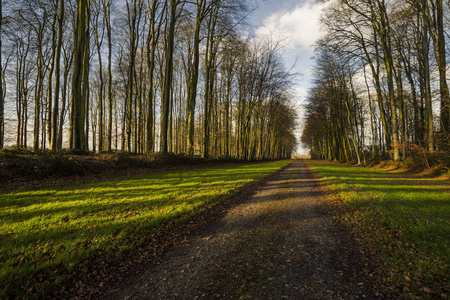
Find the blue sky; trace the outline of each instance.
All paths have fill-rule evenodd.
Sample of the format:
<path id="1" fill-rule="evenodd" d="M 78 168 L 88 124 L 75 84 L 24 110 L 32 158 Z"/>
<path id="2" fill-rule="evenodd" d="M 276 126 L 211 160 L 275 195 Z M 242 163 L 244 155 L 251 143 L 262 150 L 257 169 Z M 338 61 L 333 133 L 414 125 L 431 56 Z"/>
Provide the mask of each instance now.
<path id="1" fill-rule="evenodd" d="M 272 33 L 280 37 L 285 45 L 284 55 L 286 66 L 289 67 L 295 63 L 294 72 L 302 74 L 298 78 L 295 87 L 295 102 L 298 107 L 298 111 L 300 116 L 300 124 L 303 111 L 302 106 L 305 102 L 306 95 L 312 81 L 311 71 L 314 61 L 312 60 L 314 43 L 322 34 L 319 23 L 320 12 L 324 4 L 318 4 L 313 0 L 259 0 L 258 7 L 252 15 L 250 22 L 254 25 L 257 36 Z M 299 143 L 298 153 L 302 153 L 306 152 Z M 298 131 L 299 136 L 301 133 L 301 125 Z"/>

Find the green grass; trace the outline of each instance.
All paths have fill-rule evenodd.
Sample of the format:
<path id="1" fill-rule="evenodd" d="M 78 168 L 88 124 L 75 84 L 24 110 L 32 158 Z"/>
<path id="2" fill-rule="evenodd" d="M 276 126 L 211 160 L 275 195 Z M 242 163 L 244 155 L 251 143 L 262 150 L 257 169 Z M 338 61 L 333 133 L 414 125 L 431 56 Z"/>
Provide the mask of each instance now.
<path id="1" fill-rule="evenodd" d="M 380 259 L 389 281 L 395 285 L 400 287 L 405 295 L 410 298 L 420 295 L 425 298 L 448 295 L 450 271 L 449 265 L 450 255 L 450 186 L 449 180 L 443 180 L 389 172 L 380 170 L 314 161 L 310 161 L 309 165 L 322 176 L 336 193 L 333 193 L 338 206 L 342 209 L 341 219 L 353 229 L 361 244 L 373 254 L 377 255 Z"/>
<path id="2" fill-rule="evenodd" d="M 0 192 L 0 298 L 21 296 L 32 287 L 35 295 L 42 295 L 65 280 L 65 275 L 75 270 L 86 260 L 95 261 L 113 253 L 117 256 L 138 246 L 156 229 L 174 219 L 186 220 L 235 193 L 248 183 L 265 177 L 287 165 L 290 161 L 280 161 L 174 172 L 158 173 L 135 177 L 120 181 L 105 181 L 88 184 L 26 191 Z"/>

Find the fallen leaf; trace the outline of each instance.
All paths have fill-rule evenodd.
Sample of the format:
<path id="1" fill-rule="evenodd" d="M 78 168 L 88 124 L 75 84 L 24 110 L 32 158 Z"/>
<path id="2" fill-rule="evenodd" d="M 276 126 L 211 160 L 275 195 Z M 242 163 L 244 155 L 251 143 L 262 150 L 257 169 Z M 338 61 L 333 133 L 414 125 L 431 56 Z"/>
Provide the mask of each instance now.
<path id="1" fill-rule="evenodd" d="M 422 298 L 419 296 L 417 296 L 411 293 L 409 293 L 409 298 L 412 300 L 418 300 Z"/>
<path id="2" fill-rule="evenodd" d="M 433 290 L 427 287 L 424 287 L 419 290 L 425 291 L 424 292 L 429 294 L 433 294 L 435 292 Z"/>

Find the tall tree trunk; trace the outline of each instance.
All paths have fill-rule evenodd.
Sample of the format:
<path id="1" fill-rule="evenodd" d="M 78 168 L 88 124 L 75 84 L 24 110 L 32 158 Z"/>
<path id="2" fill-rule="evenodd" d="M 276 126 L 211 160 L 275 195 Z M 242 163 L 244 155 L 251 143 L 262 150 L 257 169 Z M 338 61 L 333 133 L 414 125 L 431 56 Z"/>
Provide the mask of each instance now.
<path id="1" fill-rule="evenodd" d="M 56 58 L 55 59 L 57 44 L 57 39 L 58 31 L 56 28 L 56 23 L 58 22 L 56 9 L 55 7 L 54 18 L 52 25 L 51 52 L 51 60 L 48 78 L 47 97 L 47 134 L 48 144 L 50 151 L 52 148 L 52 136 L 53 124 L 52 126 L 53 120 L 53 93 L 52 84 Z"/>
<path id="2" fill-rule="evenodd" d="M 388 85 L 389 99 L 390 106 L 391 110 L 391 132 L 393 147 L 393 158 L 395 162 L 400 159 L 399 151 L 398 127 L 397 122 L 397 107 L 396 103 L 394 87 L 393 68 L 392 49 L 389 24 L 388 19 L 387 13 L 384 0 L 378 0 L 378 4 L 380 12 L 380 26 L 377 30 L 380 36 L 380 40 L 384 56 L 384 63 L 386 68 Z"/>
<path id="3" fill-rule="evenodd" d="M 159 0 L 153 0 L 150 9 L 150 16 L 147 40 L 147 61 L 148 75 L 149 85 L 147 99 L 147 122 L 146 126 L 147 134 L 147 138 L 146 149 L 147 153 L 154 153 L 154 142 L 155 138 L 154 134 L 154 108 L 153 104 L 154 100 L 154 80 L 155 60 L 155 56 L 157 44 L 159 38 L 161 23 L 163 19 L 162 16 L 164 10 L 161 14 L 160 22 L 158 27 L 156 30 L 156 12 L 158 8 L 159 4 Z"/>
<path id="4" fill-rule="evenodd" d="M 83 72 L 82 95 L 84 103 L 84 110 L 82 114 L 85 124 L 85 129 L 83 141 L 84 143 L 82 149 L 89 152 L 89 126 L 90 118 L 89 120 L 90 90 L 89 85 L 90 63 L 90 31 L 89 27 L 90 23 L 90 0 L 87 0 L 86 26 L 85 34 L 86 38 L 85 39 L 85 47 L 83 67 Z"/>
<path id="5" fill-rule="evenodd" d="M 103 71 L 103 66 L 102 61 L 101 48 L 102 40 L 100 40 L 99 34 L 98 29 L 99 31 L 99 23 L 98 21 L 99 17 L 97 14 L 96 16 L 94 32 L 95 43 L 97 48 L 98 64 L 99 79 L 98 98 L 98 151 L 100 152 L 104 150 L 103 137 L 103 121 L 104 117 L 103 116 L 104 109 L 103 102 L 104 104 L 103 95 L 104 86 Z M 93 139 L 93 147 L 95 147 L 95 139 Z M 99 12 L 96 13 L 99 14 Z M 103 35 L 102 38 L 103 40 Z"/>
<path id="6" fill-rule="evenodd" d="M 3 72 L 2 53 L 2 20 L 3 16 L 2 11 L 2 1 L 0 0 L 0 148 L 1 150 L 4 146 L 4 104 L 3 77 Z"/>
<path id="7" fill-rule="evenodd" d="M 103 0 L 102 2 L 103 12 L 107 34 L 108 46 L 108 84 L 107 88 L 108 104 L 108 117 L 107 140 L 107 150 L 111 152 L 112 146 L 112 121 L 113 117 L 112 80 L 112 41 L 111 18 L 111 6 L 112 0 Z"/>
<path id="8" fill-rule="evenodd" d="M 22 88 L 23 84 L 22 73 L 23 58 L 19 44 L 17 44 L 16 49 L 15 48 L 17 57 L 16 62 L 16 102 L 17 124 L 16 146 L 20 148 L 21 132 L 21 125 L 22 117 L 21 119 L 22 111 Z"/>
<path id="9" fill-rule="evenodd" d="M 196 24 L 195 28 L 193 46 L 194 46 L 193 51 L 192 74 L 190 75 L 190 79 L 188 92 L 187 107 L 188 114 L 187 118 L 188 138 L 188 154 L 193 157 L 194 153 L 194 133 L 195 115 L 195 111 L 197 91 L 197 87 L 199 71 L 199 57 L 200 39 L 200 35 L 201 25 L 204 18 L 204 9 L 206 0 L 198 0 L 197 3 L 197 7 Z"/>
<path id="10" fill-rule="evenodd" d="M 403 158 L 406 158 L 406 152 L 405 143 L 407 142 L 406 129 L 406 112 L 404 103 L 403 88 L 403 84 L 402 71 L 399 63 L 396 67 L 395 77 L 397 90 L 397 94 L 399 109 L 399 114 L 401 129 L 401 141 L 403 150 L 402 154 Z"/>
<path id="11" fill-rule="evenodd" d="M 64 9 L 64 0 L 60 0 L 59 3 L 58 29 L 58 33 L 56 49 L 55 66 L 55 77 L 54 98 L 53 113 L 52 120 L 53 118 L 52 127 L 51 144 L 50 146 L 51 150 L 62 150 L 58 146 L 58 120 L 59 104 L 60 82 L 60 69 L 61 51 L 63 40 L 63 31 Z"/>
<path id="12" fill-rule="evenodd" d="M 214 37 L 217 18 L 218 6 L 211 13 L 208 25 L 208 37 L 206 50 L 205 67 L 205 80 L 204 103 L 204 120 L 203 127 L 204 131 L 203 150 L 203 158 L 209 158 L 210 143 L 211 121 L 211 114 L 213 107 L 213 100 L 214 90 L 213 92 L 214 84 L 214 71 L 215 55 L 216 53 Z"/>
<path id="13" fill-rule="evenodd" d="M 439 72 L 440 92 L 441 100 L 440 105 L 441 131 L 445 131 L 446 133 L 450 133 L 450 99 L 448 86 L 446 76 L 447 63 L 446 62 L 446 52 L 445 45 L 446 47 L 444 32 L 444 17 L 443 0 L 436 0 L 434 1 L 430 1 L 432 5 L 432 17 L 428 19 L 434 46 L 434 52 L 438 66 Z M 425 8 L 427 13 L 429 12 L 429 8 Z M 427 5 L 430 6 L 429 2 Z"/>
<path id="14" fill-rule="evenodd" d="M 430 73 L 429 58 L 429 52 L 428 29 L 428 23 L 424 19 L 424 24 L 422 42 L 423 58 L 423 73 L 425 92 L 424 99 L 425 97 L 425 115 L 426 113 L 425 121 L 426 143 L 426 147 L 430 152 L 434 151 L 434 134 L 433 121 L 432 102 Z M 425 0 L 421 1 L 425 6 Z"/>
<path id="15" fill-rule="evenodd" d="M 160 139 L 160 152 L 164 153 L 168 153 L 168 130 L 169 122 L 170 104 L 171 92 L 173 73 L 173 58 L 174 46 L 175 28 L 177 16 L 177 8 L 180 2 L 179 0 L 171 0 L 170 11 L 170 16 L 169 27 L 167 35 L 166 49 L 165 58 L 165 67 L 164 80 L 162 92 L 161 126 Z"/>
<path id="16" fill-rule="evenodd" d="M 127 109 L 126 126 L 126 141 L 127 151 L 131 152 L 132 148 L 131 146 L 132 130 L 133 103 L 134 93 L 134 79 L 135 71 L 134 73 L 135 63 L 135 55 L 136 51 L 135 47 L 136 41 L 136 23 L 137 15 L 136 0 L 132 0 L 132 10 L 130 13 L 130 9 L 128 1 L 127 2 L 128 19 L 129 18 L 131 13 L 131 18 L 129 20 L 130 38 L 129 51 L 129 55 L 128 78 L 126 96 Z"/>
<path id="17" fill-rule="evenodd" d="M 34 111 L 34 117 L 33 140 L 33 147 L 34 151 L 38 151 L 39 147 L 40 127 L 41 102 L 41 98 L 43 86 L 42 80 L 43 65 L 41 62 L 42 53 L 39 49 L 38 54 L 37 71 L 35 91 L 34 100 Z"/>
<path id="18" fill-rule="evenodd" d="M 61 109 L 60 115 L 59 118 L 58 141 L 57 140 L 58 146 L 56 147 L 60 150 L 62 149 L 63 141 L 63 131 L 64 121 L 66 110 L 67 95 L 69 71 L 65 66 L 63 81 L 63 86 L 61 98 L 62 98 Z"/>
<path id="19" fill-rule="evenodd" d="M 77 0 L 77 18 L 74 38 L 75 42 L 73 75 L 72 84 L 72 100 L 70 116 L 71 120 L 72 136 L 70 146 L 70 150 L 84 150 L 85 142 L 85 122 L 83 112 L 84 114 L 86 104 L 83 95 L 83 80 L 87 78 L 83 77 L 84 72 L 83 67 L 85 60 L 87 39 L 86 32 L 87 24 L 86 20 L 88 11 L 87 0 Z"/>

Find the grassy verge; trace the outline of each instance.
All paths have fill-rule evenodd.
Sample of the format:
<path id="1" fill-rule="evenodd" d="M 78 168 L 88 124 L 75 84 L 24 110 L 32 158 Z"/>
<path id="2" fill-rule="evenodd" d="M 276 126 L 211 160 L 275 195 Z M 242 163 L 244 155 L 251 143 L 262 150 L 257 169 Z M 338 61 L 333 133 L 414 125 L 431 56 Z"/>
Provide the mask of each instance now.
<path id="1" fill-rule="evenodd" d="M 164 224 L 174 219 L 187 219 L 201 212 L 206 206 L 215 204 L 235 193 L 248 183 L 265 177 L 287 165 L 290 161 L 271 162 L 173 172 L 157 173 L 135 177 L 120 181 L 105 181 L 82 185 L 25 191 L 6 192 L 0 193 L 0 298 L 23 296 L 27 293 L 39 296 L 58 286 L 65 280 L 65 275 L 78 270 L 83 261 L 101 259 L 107 255 L 114 254 L 118 256 L 137 247 L 145 241 L 149 234 Z"/>
<path id="2" fill-rule="evenodd" d="M 366 168 L 314 161 L 310 161 L 309 165 L 326 180 L 334 192 L 332 198 L 341 210 L 340 219 L 352 228 L 364 248 L 377 256 L 381 261 L 384 274 L 393 285 L 401 288 L 406 297 L 412 299 L 442 297 L 446 298 L 449 294 L 450 226 L 450 181 L 394 173 Z"/>

